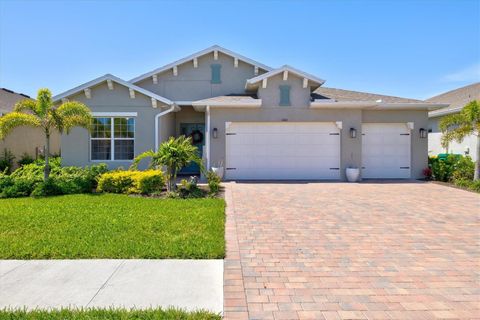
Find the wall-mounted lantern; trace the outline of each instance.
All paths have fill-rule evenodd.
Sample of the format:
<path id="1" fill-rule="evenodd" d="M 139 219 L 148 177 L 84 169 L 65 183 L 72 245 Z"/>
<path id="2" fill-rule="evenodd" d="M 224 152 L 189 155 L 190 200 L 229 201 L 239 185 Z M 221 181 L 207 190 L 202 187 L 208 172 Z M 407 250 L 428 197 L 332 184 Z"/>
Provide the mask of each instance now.
<path id="1" fill-rule="evenodd" d="M 420 138 L 427 138 L 427 132 L 424 128 L 420 128 L 419 130 L 419 134 Z"/>
<path id="2" fill-rule="evenodd" d="M 354 128 L 350 128 L 350 138 L 356 138 L 357 134 L 356 129 Z"/>
<path id="3" fill-rule="evenodd" d="M 212 133 L 214 139 L 216 139 L 218 136 L 218 130 L 217 128 L 213 128 Z"/>

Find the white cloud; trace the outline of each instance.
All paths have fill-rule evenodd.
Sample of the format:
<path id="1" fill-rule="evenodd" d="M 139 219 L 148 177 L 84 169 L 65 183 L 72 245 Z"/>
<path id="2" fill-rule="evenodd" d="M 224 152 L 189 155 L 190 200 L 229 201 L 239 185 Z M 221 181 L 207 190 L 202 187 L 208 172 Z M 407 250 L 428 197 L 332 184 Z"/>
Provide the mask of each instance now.
<path id="1" fill-rule="evenodd" d="M 480 63 L 476 63 L 474 64 L 455 72 L 447 75 L 443 77 L 443 81 L 450 82 L 476 82 L 480 81 Z"/>

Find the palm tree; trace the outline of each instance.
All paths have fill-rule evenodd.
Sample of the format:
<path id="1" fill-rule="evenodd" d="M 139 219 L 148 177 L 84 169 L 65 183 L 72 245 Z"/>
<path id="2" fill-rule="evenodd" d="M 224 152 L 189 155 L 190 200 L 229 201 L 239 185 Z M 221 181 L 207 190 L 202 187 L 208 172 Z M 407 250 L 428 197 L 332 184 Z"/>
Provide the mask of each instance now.
<path id="1" fill-rule="evenodd" d="M 476 146 L 476 158 L 474 180 L 478 180 L 480 176 L 480 103 L 477 99 L 467 104 L 460 113 L 450 115 L 443 118 L 440 122 L 440 128 L 443 134 L 442 137 L 442 146 L 448 149 L 448 144 L 454 140 L 460 143 L 464 140 L 464 138 L 470 135 L 474 135 L 477 137 Z"/>
<path id="2" fill-rule="evenodd" d="M 45 135 L 45 156 L 44 179 L 47 180 L 50 172 L 49 160 L 50 144 L 50 135 L 55 129 L 61 133 L 68 133 L 74 127 L 78 126 L 86 128 L 90 128 L 92 118 L 90 110 L 87 106 L 79 102 L 73 101 L 62 103 L 58 107 L 53 104 L 52 99 L 52 95 L 49 89 L 45 88 L 38 90 L 37 100 L 27 99 L 18 102 L 15 106 L 12 112 L 0 117 L 0 139 L 4 139 L 13 129 L 22 126 L 40 127 Z"/>
<path id="3" fill-rule="evenodd" d="M 150 167 L 155 168 L 166 166 L 167 187 L 168 191 L 176 191 L 176 181 L 177 175 L 180 170 L 191 162 L 198 163 L 202 169 L 202 165 L 201 160 L 197 153 L 197 147 L 194 146 L 190 137 L 187 138 L 183 135 L 177 138 L 172 137 L 167 141 L 163 142 L 160 146 L 157 152 L 152 151 L 152 150 L 144 152 L 136 157 L 131 167 L 133 169 L 137 169 L 139 162 L 146 158 L 151 158 Z"/>

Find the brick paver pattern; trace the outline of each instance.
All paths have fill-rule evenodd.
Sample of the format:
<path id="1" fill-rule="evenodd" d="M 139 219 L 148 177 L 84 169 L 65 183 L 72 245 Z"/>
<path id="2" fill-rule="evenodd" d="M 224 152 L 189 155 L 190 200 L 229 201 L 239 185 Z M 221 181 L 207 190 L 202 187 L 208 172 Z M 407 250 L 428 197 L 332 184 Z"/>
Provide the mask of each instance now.
<path id="1" fill-rule="evenodd" d="M 224 315 L 226 319 L 467 319 L 480 318 L 480 240 L 480 195 L 432 183 L 362 183 L 358 184 L 336 183 L 226 183 L 227 218 L 226 229 L 227 250 L 224 279 Z"/>

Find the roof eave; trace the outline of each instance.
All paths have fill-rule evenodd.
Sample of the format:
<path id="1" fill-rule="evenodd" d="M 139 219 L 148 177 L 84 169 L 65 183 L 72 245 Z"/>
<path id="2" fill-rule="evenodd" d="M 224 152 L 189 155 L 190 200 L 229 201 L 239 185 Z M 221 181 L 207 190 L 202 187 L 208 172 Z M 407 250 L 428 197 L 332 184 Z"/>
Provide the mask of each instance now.
<path id="1" fill-rule="evenodd" d="M 207 106 L 211 108 L 257 108 L 261 107 L 262 103 L 262 99 L 257 99 L 254 101 L 249 101 L 227 102 L 212 102 L 204 101 L 206 102 L 200 101 L 192 102 L 192 104 L 191 104 L 196 111 L 204 111 Z"/>
<path id="2" fill-rule="evenodd" d="M 434 110 L 447 106 L 443 104 L 429 103 L 407 103 L 401 102 L 391 103 L 387 103 L 376 101 L 312 101 L 310 108 L 317 109 L 334 109 L 338 108 L 349 109 L 381 110 L 423 110 L 427 111 Z"/>
<path id="3" fill-rule="evenodd" d="M 431 118 L 453 114 L 460 112 L 463 108 L 464 107 L 458 107 L 454 108 L 446 110 L 438 109 L 440 110 L 435 110 L 431 112 L 429 112 L 429 118 Z"/>
<path id="4" fill-rule="evenodd" d="M 313 84 L 313 85 L 308 86 L 314 90 L 321 86 L 325 83 L 325 80 L 319 78 L 307 73 L 300 70 L 294 68 L 288 65 L 285 65 L 281 67 L 268 72 L 246 80 L 245 89 L 247 90 L 251 90 L 255 89 L 259 86 L 260 82 L 267 78 L 275 76 L 285 71 L 290 72 L 301 78 L 306 78 L 309 82 Z"/>
<path id="5" fill-rule="evenodd" d="M 89 88 L 104 82 L 110 80 L 124 86 L 134 90 L 135 91 L 152 98 L 163 103 L 167 105 L 174 105 L 174 102 L 164 97 L 158 95 L 152 92 L 126 81 L 111 74 L 107 74 L 97 78 L 78 86 L 57 95 L 52 98 L 53 102 L 57 102 L 64 98 L 71 96 L 80 92 L 85 89 Z"/>
<path id="6" fill-rule="evenodd" d="M 260 68 L 269 71 L 273 69 L 268 66 L 246 57 L 229 50 L 217 45 L 214 45 L 183 58 L 148 72 L 147 72 L 128 81 L 132 83 L 136 83 L 154 75 L 164 72 L 176 66 L 183 64 L 189 61 L 204 55 L 212 52 L 216 50 L 220 52 L 238 59 L 247 63 L 251 64 Z"/>

